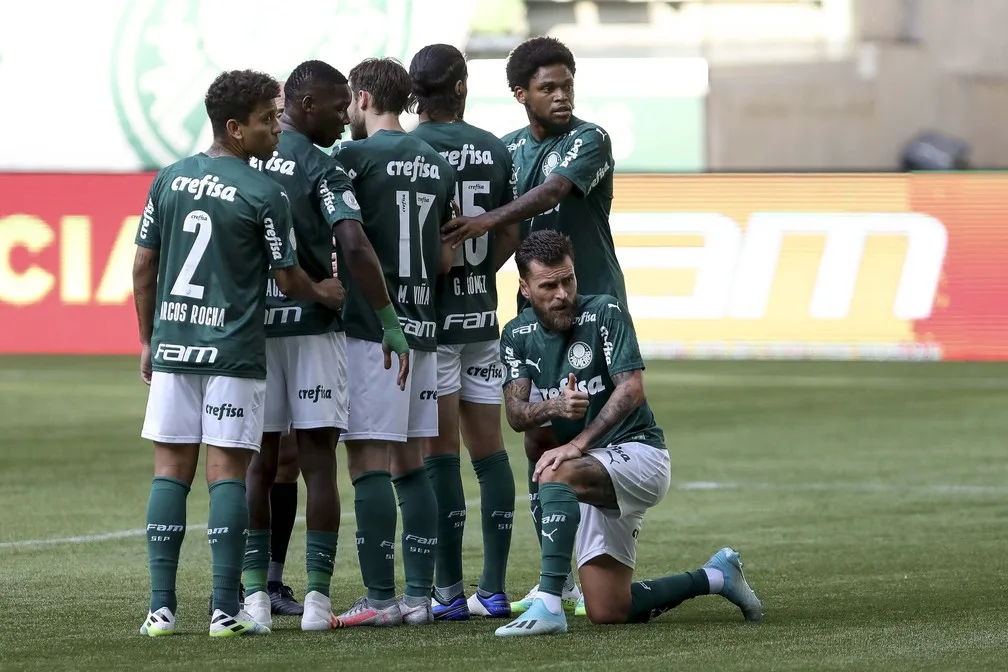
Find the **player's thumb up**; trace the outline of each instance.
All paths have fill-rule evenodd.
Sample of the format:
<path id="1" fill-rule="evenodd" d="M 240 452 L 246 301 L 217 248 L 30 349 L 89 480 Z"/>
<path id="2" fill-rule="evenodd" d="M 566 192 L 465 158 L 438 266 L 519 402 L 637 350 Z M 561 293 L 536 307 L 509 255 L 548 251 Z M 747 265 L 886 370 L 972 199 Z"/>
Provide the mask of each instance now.
<path id="1" fill-rule="evenodd" d="M 570 373 L 568 377 L 567 386 L 568 391 L 576 391 L 576 380 L 574 374 Z"/>

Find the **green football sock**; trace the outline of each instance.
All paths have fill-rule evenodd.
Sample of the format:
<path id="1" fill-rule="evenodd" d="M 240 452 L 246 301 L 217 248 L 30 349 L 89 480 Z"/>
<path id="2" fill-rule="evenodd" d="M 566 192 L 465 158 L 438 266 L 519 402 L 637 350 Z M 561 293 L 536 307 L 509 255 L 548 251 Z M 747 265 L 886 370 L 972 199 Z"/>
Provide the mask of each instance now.
<path id="1" fill-rule="evenodd" d="M 505 592 L 505 580 L 512 534 L 515 499 L 514 477 L 506 450 L 502 450 L 487 457 L 472 462 L 480 487 L 482 528 L 484 559 L 483 570 L 477 589 L 484 597 Z"/>
<path id="2" fill-rule="evenodd" d="M 424 468 L 420 468 L 393 478 L 402 519 L 403 564 L 406 584 L 404 598 L 430 598 L 434 581 L 435 557 L 438 541 L 438 503 L 430 480 Z"/>
<path id="3" fill-rule="evenodd" d="M 248 534 L 243 566 L 244 582 L 247 596 L 267 589 L 267 583 L 271 543 L 271 529 L 250 529 Z"/>
<path id="4" fill-rule="evenodd" d="M 529 505 L 537 540 L 540 546 L 542 545 L 541 528 L 541 518 L 542 516 L 540 498 L 540 489 L 538 484 L 532 479 L 535 471 L 536 462 L 529 460 L 527 473 L 528 479 Z"/>
<path id="5" fill-rule="evenodd" d="M 444 603 L 449 603 L 463 594 L 462 546 L 466 513 L 465 497 L 462 484 L 459 456 L 453 455 L 438 455 L 429 457 L 424 460 L 426 472 L 437 499 L 437 525 L 436 530 L 437 542 L 435 556 L 435 573 L 434 584 L 439 590 L 438 598 Z"/>
<path id="6" fill-rule="evenodd" d="M 539 590 L 546 593 L 559 597 L 568 578 L 578 525 L 580 521 L 580 509 L 576 493 L 568 484 L 553 482 L 541 484 L 539 491 L 542 514 L 541 518 L 542 560 Z"/>
<path id="7" fill-rule="evenodd" d="M 181 481 L 170 478 L 159 477 L 153 479 L 146 515 L 147 545 L 151 586 L 150 612 L 167 606 L 174 614 L 177 610 L 176 581 L 178 563 L 186 526 L 186 499 L 191 487 Z"/>
<path id="8" fill-rule="evenodd" d="M 339 533 L 313 530 L 308 530 L 306 548 L 306 567 L 308 578 L 307 592 L 316 591 L 324 595 L 329 596 Z"/>
<path id="9" fill-rule="evenodd" d="M 213 583 L 212 606 L 231 616 L 238 615 L 239 592 L 249 519 L 245 483 L 237 479 L 224 479 L 209 485 L 210 503 L 207 534 L 211 550 Z"/>
<path id="10" fill-rule="evenodd" d="M 359 475 L 352 481 L 355 493 L 355 505 L 357 552 L 363 582 L 367 589 L 367 598 L 372 601 L 384 602 L 395 598 L 394 539 L 397 522 L 396 502 L 389 471 L 369 471 Z"/>
<path id="11" fill-rule="evenodd" d="M 631 600 L 630 611 L 627 618 L 627 623 L 643 623 L 677 606 L 687 600 L 702 595 L 709 594 L 710 588 L 707 575 L 702 568 L 695 571 L 682 573 L 653 580 L 633 582 L 631 586 Z"/>

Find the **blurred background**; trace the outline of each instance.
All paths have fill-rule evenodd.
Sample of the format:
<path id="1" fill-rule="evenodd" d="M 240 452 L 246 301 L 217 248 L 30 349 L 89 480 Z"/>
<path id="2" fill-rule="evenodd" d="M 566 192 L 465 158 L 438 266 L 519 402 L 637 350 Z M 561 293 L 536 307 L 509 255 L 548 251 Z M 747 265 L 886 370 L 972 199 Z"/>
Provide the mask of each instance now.
<path id="1" fill-rule="evenodd" d="M 215 0 L 107 0 L 96 13 L 91 3 L 37 0 L 5 7 L 0 32 L 0 84 L 18 118 L 0 145 L 0 352 L 132 352 L 135 348 L 129 291 L 133 227 L 152 171 L 209 145 L 211 136 L 202 101 L 206 86 L 221 69 L 253 67 L 283 78 L 304 58 L 322 58 L 345 72 L 366 56 L 394 56 L 407 64 L 418 48 L 433 42 L 452 42 L 470 58 L 467 120 L 502 135 L 526 123 L 525 113 L 508 92 L 503 66 L 510 50 L 528 36 L 546 34 L 562 39 L 577 56 L 576 115 L 602 125 L 612 138 L 617 177 L 612 223 L 646 348 L 655 356 L 998 358 L 1006 353 L 1004 193 L 1008 138 L 1000 126 L 1008 107 L 1008 1 L 991 0 L 303 0 L 242 2 L 240 11 Z M 82 325 L 72 338 L 49 327 L 58 318 Z M 514 288 L 513 268 L 502 270 L 503 297 Z M 502 300 L 501 321 L 513 314 L 511 300 Z"/>

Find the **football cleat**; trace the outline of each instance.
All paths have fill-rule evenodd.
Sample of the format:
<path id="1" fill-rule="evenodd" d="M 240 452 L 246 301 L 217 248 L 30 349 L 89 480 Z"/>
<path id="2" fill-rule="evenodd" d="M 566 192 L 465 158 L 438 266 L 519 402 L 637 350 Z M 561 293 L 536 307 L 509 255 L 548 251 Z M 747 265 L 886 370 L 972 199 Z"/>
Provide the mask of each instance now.
<path id="1" fill-rule="evenodd" d="M 249 614 L 242 610 L 234 617 L 228 615 L 218 609 L 213 614 L 209 631 L 210 637 L 232 637 L 236 636 L 270 634 L 270 629 L 256 622 Z"/>
<path id="2" fill-rule="evenodd" d="M 466 621 L 470 619 L 470 610 L 464 596 L 459 596 L 448 604 L 444 604 L 435 598 L 432 604 L 432 613 L 435 620 L 456 621 Z"/>
<path id="3" fill-rule="evenodd" d="M 244 603 L 244 611 L 257 623 L 267 628 L 272 628 L 271 602 L 268 594 L 264 591 L 258 591 L 246 596 Z"/>
<path id="4" fill-rule="evenodd" d="M 477 593 L 468 598 L 468 610 L 471 615 L 487 618 L 509 618 L 512 614 L 511 604 L 508 599 L 505 593 L 496 593 L 485 598 Z"/>
<path id="5" fill-rule="evenodd" d="M 570 605 L 576 606 L 577 602 L 581 599 L 581 592 L 577 585 L 573 582 L 572 577 L 568 577 L 568 581 L 563 588 L 561 599 L 565 606 Z M 523 599 L 510 604 L 512 614 L 519 614 L 529 609 L 536 596 L 539 591 L 539 584 L 536 584 Z"/>
<path id="6" fill-rule="evenodd" d="M 317 591 L 311 591 L 305 597 L 301 626 L 302 631 L 328 631 L 338 627 L 338 622 L 331 610 L 331 599 Z"/>
<path id="7" fill-rule="evenodd" d="M 525 636 L 559 634 L 567 632 L 567 623 L 565 615 L 562 611 L 559 615 L 554 614 L 549 610 L 541 599 L 535 597 L 527 610 L 510 623 L 496 629 L 495 634 L 500 637 Z"/>
<path id="8" fill-rule="evenodd" d="M 267 586 L 267 592 L 270 598 L 271 604 L 271 612 L 274 615 L 289 616 L 301 616 L 304 612 L 304 606 L 295 599 L 293 591 L 290 587 L 280 582 L 269 582 Z"/>
<path id="9" fill-rule="evenodd" d="M 724 585 L 720 594 L 740 608 L 746 620 L 751 621 L 762 621 L 764 616 L 762 604 L 748 584 L 742 570 L 743 565 L 739 553 L 727 547 L 720 550 L 702 567 L 721 571 L 724 578 Z"/>
<path id="10" fill-rule="evenodd" d="M 380 627 L 391 626 L 397 626 L 402 624 L 402 615 L 398 603 L 394 602 L 388 607 L 380 608 L 373 606 L 367 597 L 362 597 L 347 611 L 337 617 L 337 627 L 341 628 L 361 626 L 376 626 Z"/>
<path id="11" fill-rule="evenodd" d="M 153 612 L 149 612 L 147 617 L 140 629 L 140 633 L 152 637 L 166 636 L 175 634 L 176 623 L 174 613 L 167 607 L 162 607 Z"/>
<path id="12" fill-rule="evenodd" d="M 423 625 L 433 623 L 435 619 L 432 608 L 431 599 L 427 598 L 423 604 L 415 605 L 408 604 L 405 597 L 399 603 L 399 608 L 401 615 L 403 624 L 408 625 Z"/>

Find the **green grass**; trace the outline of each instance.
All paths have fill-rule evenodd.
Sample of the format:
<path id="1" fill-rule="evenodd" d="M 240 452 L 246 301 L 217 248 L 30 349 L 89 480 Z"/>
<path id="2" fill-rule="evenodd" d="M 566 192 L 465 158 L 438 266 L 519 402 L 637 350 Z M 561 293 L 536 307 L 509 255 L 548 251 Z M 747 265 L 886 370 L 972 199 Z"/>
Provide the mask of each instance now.
<path id="1" fill-rule="evenodd" d="M 646 375 L 648 394 L 671 446 L 674 486 L 660 506 L 649 512 L 639 540 L 638 575 L 649 577 L 696 568 L 723 544 L 741 550 L 749 579 L 766 606 L 766 622 L 753 626 L 721 597 L 698 597 L 646 626 L 596 627 L 571 616 L 568 636 L 501 641 L 492 635 L 497 623 L 439 624 L 430 628 L 300 633 L 297 618 L 277 618 L 271 637 L 213 642 L 207 635 L 206 602 L 210 586 L 208 546 L 200 529 L 190 530 L 184 545 L 180 579 L 180 637 L 151 641 L 136 632 L 146 612 L 148 584 L 145 546 L 141 534 L 99 541 L 28 546 L 16 542 L 141 529 L 152 468 L 150 446 L 138 436 L 146 398 L 133 358 L 0 358 L 0 669 L 121 669 L 184 670 L 235 668 L 420 670 L 425 669 L 554 670 L 808 669 L 935 670 L 1000 668 L 1008 658 L 1008 459 L 1008 366 L 996 364 L 940 364 L 653 362 Z M 517 435 L 505 430 L 520 495 L 507 585 L 518 598 L 538 579 L 538 552 L 525 502 L 524 461 Z M 333 588 L 334 608 L 346 607 L 362 592 L 352 538 L 352 489 L 340 464 L 344 520 Z M 466 583 L 476 583 L 481 562 L 478 517 L 471 514 L 465 542 Z M 297 592 L 303 592 L 303 524 L 297 525 L 286 576 Z M 197 484 L 189 498 L 189 524 L 206 521 L 207 489 Z M 471 467 L 464 467 L 467 498 L 479 497 Z"/>

